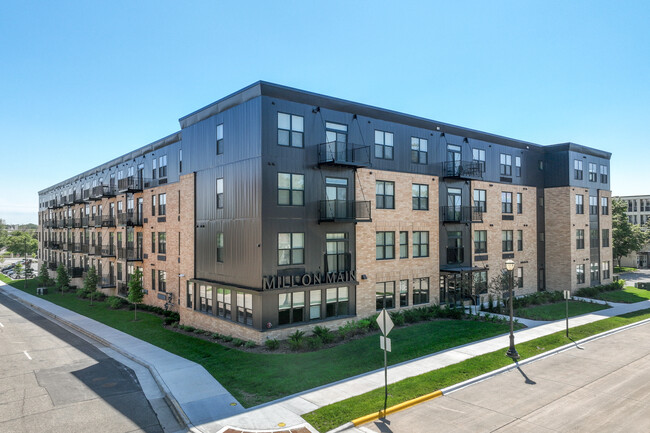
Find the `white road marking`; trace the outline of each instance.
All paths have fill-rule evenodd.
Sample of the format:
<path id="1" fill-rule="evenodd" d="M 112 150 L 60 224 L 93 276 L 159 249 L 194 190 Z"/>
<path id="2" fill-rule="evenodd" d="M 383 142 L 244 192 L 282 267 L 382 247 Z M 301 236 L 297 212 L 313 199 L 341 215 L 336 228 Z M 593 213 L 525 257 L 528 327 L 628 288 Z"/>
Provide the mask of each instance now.
<path id="1" fill-rule="evenodd" d="M 23 352 L 28 359 L 31 360 L 32 360 L 32 357 L 26 352 L 28 351 L 23 351 Z"/>

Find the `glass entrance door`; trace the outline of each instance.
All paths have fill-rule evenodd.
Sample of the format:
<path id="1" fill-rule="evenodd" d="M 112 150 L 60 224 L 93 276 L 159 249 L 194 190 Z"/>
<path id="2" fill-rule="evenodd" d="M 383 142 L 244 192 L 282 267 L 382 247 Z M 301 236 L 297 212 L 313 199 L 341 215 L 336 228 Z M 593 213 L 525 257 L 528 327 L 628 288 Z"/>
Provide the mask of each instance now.
<path id="1" fill-rule="evenodd" d="M 349 161 L 347 147 L 347 125 L 334 123 L 330 122 L 326 122 L 326 153 L 327 161 Z"/>
<path id="2" fill-rule="evenodd" d="M 462 193 L 461 189 L 453 188 L 448 188 L 447 193 L 447 221 L 461 221 L 462 197 Z"/>
<path id="3" fill-rule="evenodd" d="M 347 179 L 335 178 L 326 177 L 325 195 L 326 205 L 326 217 L 331 218 L 348 218 L 347 205 Z"/>
<path id="4" fill-rule="evenodd" d="M 461 150 L 460 146 L 452 145 L 447 145 L 447 175 L 457 176 L 460 174 L 461 154 Z"/>

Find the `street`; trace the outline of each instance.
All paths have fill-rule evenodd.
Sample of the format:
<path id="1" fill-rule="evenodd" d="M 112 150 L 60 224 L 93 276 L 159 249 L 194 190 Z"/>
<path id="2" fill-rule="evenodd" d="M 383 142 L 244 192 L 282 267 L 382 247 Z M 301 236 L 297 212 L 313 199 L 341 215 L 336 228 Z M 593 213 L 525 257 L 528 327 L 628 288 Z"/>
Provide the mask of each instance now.
<path id="1" fill-rule="evenodd" d="M 110 357 L 86 341 L 4 295 L 0 294 L 0 432 L 63 432 L 67 433 L 97 431 L 126 432 L 138 431 L 153 432 L 164 432 L 133 371 Z"/>
<path id="2" fill-rule="evenodd" d="M 650 322 L 643 325 L 586 343 L 581 347 L 568 350 L 499 375 L 460 390 L 388 416 L 388 420 L 380 420 L 346 431 L 351 432 L 413 433 L 440 432 L 579 432 L 649 432 L 650 426 Z"/>

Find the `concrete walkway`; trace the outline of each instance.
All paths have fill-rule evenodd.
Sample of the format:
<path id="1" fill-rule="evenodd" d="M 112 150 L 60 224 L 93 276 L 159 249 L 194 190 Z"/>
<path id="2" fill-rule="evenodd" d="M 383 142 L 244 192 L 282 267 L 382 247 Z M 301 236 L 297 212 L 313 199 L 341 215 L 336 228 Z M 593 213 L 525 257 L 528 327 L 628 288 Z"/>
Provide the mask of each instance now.
<path id="1" fill-rule="evenodd" d="M 55 305 L 45 300 L 0 283 L 0 290 L 28 305 L 89 335 L 93 335 L 100 341 L 128 357 L 148 366 L 172 403 L 176 402 L 179 411 L 193 430 L 207 432 L 232 432 L 244 430 L 285 431 L 303 429 L 316 432 L 299 416 L 323 406 L 382 387 L 384 382 L 383 369 L 371 372 L 326 385 L 249 409 L 243 409 L 235 400 L 203 367 L 81 315 Z M 477 356 L 507 347 L 509 343 L 508 334 L 464 345 L 391 366 L 388 370 L 388 382 L 392 383 Z M 625 313 L 650 308 L 650 300 L 632 304 L 610 303 L 611 308 L 569 319 L 569 327 L 575 327 Z M 553 322 L 531 321 L 532 327 L 514 332 L 516 344 L 565 330 L 565 319 Z M 518 319 L 523 324 L 526 319 Z"/>

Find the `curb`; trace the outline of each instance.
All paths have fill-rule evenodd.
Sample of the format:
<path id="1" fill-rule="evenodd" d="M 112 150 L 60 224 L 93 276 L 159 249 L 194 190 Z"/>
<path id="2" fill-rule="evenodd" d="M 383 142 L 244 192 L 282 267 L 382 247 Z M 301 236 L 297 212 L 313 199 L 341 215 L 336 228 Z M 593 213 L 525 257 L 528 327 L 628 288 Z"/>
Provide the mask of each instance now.
<path id="1" fill-rule="evenodd" d="M 185 427 L 189 430 L 196 433 L 202 432 L 194 426 L 168 388 L 164 381 L 160 376 L 155 367 L 148 363 L 114 345 L 97 335 L 92 333 L 77 325 L 12 294 L 8 293 L 0 285 L 0 292 L 17 302 L 45 317 L 52 319 L 57 322 L 82 334 L 106 347 L 111 349 L 131 360 L 143 366 L 149 371 L 157 385 L 162 392 L 165 400 L 177 420 Z M 6 283 L 4 284 L 11 287 L 15 290 L 20 290 Z"/>
<path id="2" fill-rule="evenodd" d="M 396 412 L 409 408 L 423 402 L 442 396 L 443 392 L 439 390 L 428 394 L 409 400 L 390 407 L 383 411 L 383 410 L 352 420 L 351 422 L 355 427 L 375 420 Z"/>

